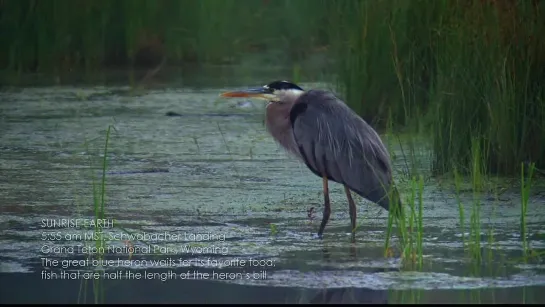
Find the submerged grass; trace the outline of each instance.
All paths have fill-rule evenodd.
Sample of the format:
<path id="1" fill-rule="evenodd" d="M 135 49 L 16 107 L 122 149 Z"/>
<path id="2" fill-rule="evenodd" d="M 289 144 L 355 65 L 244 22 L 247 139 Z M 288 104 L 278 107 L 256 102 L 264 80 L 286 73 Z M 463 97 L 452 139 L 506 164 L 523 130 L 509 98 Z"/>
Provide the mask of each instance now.
<path id="1" fill-rule="evenodd" d="M 472 158 L 471 183 L 473 195 L 473 203 L 470 218 L 469 248 L 474 265 L 479 266 L 482 260 L 481 249 L 482 246 L 481 241 L 481 198 L 483 194 L 483 171 L 481 163 L 483 158 L 479 142 L 477 139 L 473 139 L 472 144 Z"/>
<path id="2" fill-rule="evenodd" d="M 409 181 L 410 195 L 405 202 L 406 203 L 410 213 L 408 217 L 408 229 L 401 230 L 404 234 L 405 239 L 402 243 L 402 257 L 406 268 L 417 270 L 422 270 L 424 253 L 423 248 L 423 235 L 424 231 L 423 222 L 423 201 L 424 181 L 421 175 L 417 180 L 416 176 Z"/>
<path id="3" fill-rule="evenodd" d="M 534 173 L 535 164 L 533 163 L 529 165 L 527 175 L 525 172 L 524 164 L 521 165 L 521 202 L 520 225 L 520 237 L 522 241 L 523 256 L 525 260 L 528 258 L 530 249 L 527 238 L 527 229 L 526 220 L 528 205 L 530 191 L 532 182 L 532 178 Z"/>
<path id="4" fill-rule="evenodd" d="M 110 136 L 112 126 L 108 126 L 106 133 L 101 168 L 101 176 L 99 181 L 97 181 L 91 159 L 89 159 L 89 163 L 92 181 L 93 211 L 95 225 L 99 225 L 98 221 L 106 219 L 106 210 L 105 206 L 106 202 L 105 198 L 106 194 L 106 181 L 107 159 Z M 94 257 L 101 262 L 104 258 L 105 254 L 106 244 L 105 236 L 101 227 L 93 227 L 93 237 L 95 245 L 95 253 L 89 253 L 87 257 L 90 261 Z M 94 297 L 93 298 L 95 303 L 103 303 L 104 301 L 105 290 L 102 282 L 102 278 L 92 279 L 92 284 Z M 87 279 L 83 279 L 80 285 L 80 289 L 78 297 L 78 302 L 87 303 Z M 100 275 L 104 274 L 104 268 L 97 268 Z M 90 152 L 88 144 L 86 141 L 87 152 Z"/>
<path id="5" fill-rule="evenodd" d="M 100 167 L 100 178 L 96 178 L 95 169 L 91 158 L 88 159 L 91 178 L 93 203 L 92 203 L 92 211 L 95 225 L 98 225 L 98 221 L 107 219 L 111 220 L 106 213 L 106 175 L 108 167 L 108 160 L 107 158 L 110 145 L 111 135 L 112 128 L 115 132 L 115 127 L 109 125 L 105 133 L 105 138 Z M 99 278 L 87 279 L 82 279 L 80 285 L 78 296 L 78 303 L 88 303 L 88 292 L 89 282 L 91 282 L 91 289 L 93 296 L 93 302 L 96 304 L 105 302 L 105 290 L 104 283 L 106 268 L 101 266 L 96 267 L 92 266 L 91 269 L 99 273 Z M 106 236 L 102 227 L 93 227 L 92 231 L 93 233 L 91 242 L 83 242 L 88 248 L 90 244 L 94 244 L 94 249 L 88 249 L 86 256 L 89 261 L 96 260 L 100 263 L 105 259 L 107 245 L 113 243 L 106 240 Z M 129 235 L 134 235 L 135 233 L 127 229 L 121 225 L 113 218 L 114 228 Z M 133 243 L 141 243 L 147 246 L 151 246 L 150 242 L 142 241 L 137 242 L 125 241 L 126 245 L 134 247 Z M 89 143 L 87 140 L 84 145 L 88 153 L 90 153 Z M 153 257 L 161 256 L 159 252 L 154 252 Z M 132 259 L 132 253 L 129 253 L 128 259 Z M 85 235 L 84 238 L 89 238 Z"/>

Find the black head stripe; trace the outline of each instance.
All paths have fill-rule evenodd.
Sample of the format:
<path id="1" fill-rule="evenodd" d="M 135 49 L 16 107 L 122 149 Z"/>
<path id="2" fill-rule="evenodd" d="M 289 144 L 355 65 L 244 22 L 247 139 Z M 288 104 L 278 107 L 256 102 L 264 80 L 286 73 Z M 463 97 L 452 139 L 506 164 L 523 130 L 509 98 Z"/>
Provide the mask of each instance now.
<path id="1" fill-rule="evenodd" d="M 293 83 L 292 83 L 288 81 L 275 81 L 265 86 L 268 88 L 274 91 L 275 90 L 288 90 L 293 89 L 303 91 L 303 89 Z"/>

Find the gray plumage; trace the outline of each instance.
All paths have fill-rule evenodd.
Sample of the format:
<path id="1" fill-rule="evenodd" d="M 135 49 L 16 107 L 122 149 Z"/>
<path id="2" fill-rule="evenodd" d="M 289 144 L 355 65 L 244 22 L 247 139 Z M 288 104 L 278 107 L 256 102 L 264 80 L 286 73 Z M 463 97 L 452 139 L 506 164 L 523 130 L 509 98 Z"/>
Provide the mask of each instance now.
<path id="1" fill-rule="evenodd" d="M 389 154 L 378 134 L 360 117 L 330 92 L 319 90 L 311 90 L 299 96 L 291 111 L 299 113 L 291 118 L 294 138 L 301 155 L 308 168 L 319 176 L 326 174 L 328 179 L 345 185 L 361 196 L 381 206 L 385 209 L 389 210 L 389 199 L 387 194 L 391 183 L 391 170 Z"/>

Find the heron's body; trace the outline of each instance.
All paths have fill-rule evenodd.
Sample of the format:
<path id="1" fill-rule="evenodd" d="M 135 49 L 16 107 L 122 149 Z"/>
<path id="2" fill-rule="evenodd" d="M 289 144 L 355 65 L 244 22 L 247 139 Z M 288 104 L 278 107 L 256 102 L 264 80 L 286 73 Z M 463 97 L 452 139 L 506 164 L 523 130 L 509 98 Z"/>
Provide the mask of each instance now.
<path id="1" fill-rule="evenodd" d="M 225 93 L 225 97 L 239 97 L 256 96 L 270 100 L 266 112 L 266 122 L 267 130 L 280 145 L 303 162 L 316 175 L 323 178 L 323 184 L 325 208 L 319 234 L 321 236 L 330 214 L 328 180 L 343 184 L 349 204 L 352 229 L 356 228 L 356 209 L 350 190 L 388 210 L 390 209 L 390 190 L 392 183 L 392 175 L 389 154 L 378 134 L 359 116 L 331 92 L 320 90 L 304 91 L 294 84 L 284 81 L 276 81 L 262 88 L 247 91 Z M 244 92 L 250 95 L 243 96 Z"/>
<path id="2" fill-rule="evenodd" d="M 266 123 L 268 130 L 280 145 L 303 161 L 312 172 L 320 177 L 324 175 L 330 180 L 347 186 L 353 191 L 365 198 L 380 205 L 388 211 L 389 205 L 387 190 L 391 183 L 391 170 L 389 155 L 378 134 L 360 117 L 330 92 L 319 90 L 311 90 L 302 94 L 294 101 L 293 105 L 278 108 L 274 103 L 268 104 Z M 331 117 L 331 113 L 336 114 L 335 118 Z"/>

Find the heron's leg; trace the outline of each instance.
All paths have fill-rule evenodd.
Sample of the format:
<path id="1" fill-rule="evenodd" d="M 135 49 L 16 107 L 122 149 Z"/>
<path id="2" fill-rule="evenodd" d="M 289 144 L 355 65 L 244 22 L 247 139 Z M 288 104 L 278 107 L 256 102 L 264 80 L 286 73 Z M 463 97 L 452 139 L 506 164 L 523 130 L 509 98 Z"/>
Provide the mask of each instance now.
<path id="1" fill-rule="evenodd" d="M 323 176 L 323 183 L 324 203 L 324 208 L 322 221 L 318 232 L 318 236 L 322 239 L 323 232 L 326 225 L 329 219 L 331 211 L 330 204 L 328 185 L 328 181 L 327 176 Z"/>
<path id="2" fill-rule="evenodd" d="M 349 206 L 349 210 L 351 222 L 351 231 L 353 235 L 355 234 L 356 224 L 356 219 L 357 215 L 356 208 L 354 201 L 351 195 L 350 189 L 345 185 L 344 186 L 345 192 L 348 200 Z"/>

